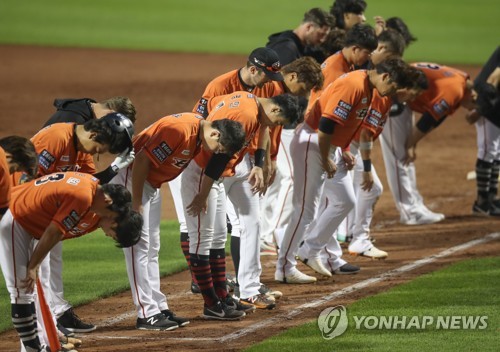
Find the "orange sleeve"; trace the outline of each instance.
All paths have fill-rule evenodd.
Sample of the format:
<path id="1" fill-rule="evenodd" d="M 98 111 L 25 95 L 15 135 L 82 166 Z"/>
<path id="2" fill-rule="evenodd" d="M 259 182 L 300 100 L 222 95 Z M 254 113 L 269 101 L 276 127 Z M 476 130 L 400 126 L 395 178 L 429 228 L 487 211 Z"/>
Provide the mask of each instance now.
<path id="1" fill-rule="evenodd" d="M 324 109 L 323 110 L 322 116 L 332 120 L 341 125 L 343 125 L 348 118 L 363 93 L 364 92 L 354 88 L 349 83 L 349 81 L 345 80 L 345 84 L 338 84 L 334 86 L 329 97 L 324 97 L 327 101 Z"/>
<path id="2" fill-rule="evenodd" d="M 40 132 L 31 139 L 33 143 L 36 151 L 38 155 L 39 174 L 46 175 L 58 171 L 56 167 L 58 157 L 64 153 L 65 147 L 63 143 L 62 139 L 56 138 L 50 138 L 50 129 L 55 125 L 51 125 Z"/>
<path id="3" fill-rule="evenodd" d="M 82 192 L 74 192 L 70 193 L 65 197 L 63 199 L 52 219 L 53 222 L 57 224 L 60 230 L 65 234 L 71 230 L 76 226 L 83 216 L 85 216 L 92 204 L 94 194 L 90 188 L 82 188 Z M 67 186 L 71 188 L 75 186 Z"/>
<path id="4" fill-rule="evenodd" d="M 167 158 L 175 152 L 179 145 L 185 142 L 184 134 L 177 130 L 172 123 L 163 123 L 160 128 L 156 129 L 144 146 L 143 150 L 148 156 L 150 160 L 157 169 L 160 165 L 164 163 Z"/>
<path id="5" fill-rule="evenodd" d="M 11 179 L 9 170 L 9 166 L 7 162 L 6 157 L 4 150 L 0 147 L 0 208 L 6 208 L 9 206 L 11 191 Z"/>

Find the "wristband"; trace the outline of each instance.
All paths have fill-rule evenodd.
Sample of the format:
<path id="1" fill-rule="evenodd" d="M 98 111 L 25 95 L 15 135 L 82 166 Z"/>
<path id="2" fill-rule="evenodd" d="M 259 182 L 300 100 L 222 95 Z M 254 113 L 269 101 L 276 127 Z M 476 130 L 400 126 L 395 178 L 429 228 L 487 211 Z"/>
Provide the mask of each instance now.
<path id="1" fill-rule="evenodd" d="M 371 172 L 371 160 L 369 159 L 367 160 L 362 160 L 363 164 L 363 168 L 364 172 Z"/>
<path id="2" fill-rule="evenodd" d="M 264 159 L 266 152 L 266 150 L 262 149 L 257 149 L 254 154 L 255 164 L 255 166 L 260 167 L 262 168 L 264 164 Z"/>

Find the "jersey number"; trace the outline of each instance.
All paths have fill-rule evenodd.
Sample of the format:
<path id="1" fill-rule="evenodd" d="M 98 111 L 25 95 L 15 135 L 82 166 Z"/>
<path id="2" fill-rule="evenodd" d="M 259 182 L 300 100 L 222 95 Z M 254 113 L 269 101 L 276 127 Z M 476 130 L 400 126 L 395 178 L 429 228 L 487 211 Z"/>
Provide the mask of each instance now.
<path id="1" fill-rule="evenodd" d="M 54 174 L 48 175 L 38 179 L 35 182 L 35 186 L 43 185 L 44 184 L 48 182 L 56 182 L 61 180 L 64 179 L 65 175 L 64 173 L 56 173 Z"/>

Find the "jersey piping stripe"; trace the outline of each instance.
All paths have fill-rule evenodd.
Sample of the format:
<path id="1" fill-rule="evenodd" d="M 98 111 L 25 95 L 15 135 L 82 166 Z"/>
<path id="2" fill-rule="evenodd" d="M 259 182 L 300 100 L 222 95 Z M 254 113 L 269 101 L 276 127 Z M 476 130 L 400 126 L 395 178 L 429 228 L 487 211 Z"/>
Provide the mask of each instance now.
<path id="1" fill-rule="evenodd" d="M 397 200 L 399 207 L 400 211 L 401 211 L 406 214 L 406 218 L 409 218 L 409 214 L 406 211 L 405 207 L 402 206 L 401 191 L 402 185 L 401 187 L 400 178 L 398 164 L 399 163 L 394 147 L 395 149 L 394 142 L 395 138 L 392 124 L 390 124 L 389 128 L 390 132 L 391 142 L 391 149 L 393 156 L 395 164 L 394 167 L 396 175 L 397 185 L 398 189 L 397 190 Z"/>
<path id="2" fill-rule="evenodd" d="M 287 203 L 288 196 L 293 185 L 293 171 L 288 154 L 284 146 L 282 141 L 280 141 L 281 147 L 284 154 L 289 168 L 292 181 L 288 186 L 285 195 L 280 211 L 279 216 L 274 227 L 274 229 L 276 229 L 280 223 L 285 207 Z M 277 242 L 275 237 L 275 242 L 278 243 L 278 240 Z"/>
<path id="3" fill-rule="evenodd" d="M 17 305 L 18 303 L 18 299 L 20 295 L 19 293 L 19 289 L 17 285 L 18 280 L 17 279 L 16 263 L 15 254 L 14 232 L 15 221 L 13 217 L 13 219 L 11 229 L 11 236 L 12 254 L 13 264 L 14 284 L 14 289 L 15 287 L 17 293 L 15 299 Z"/>
<path id="4" fill-rule="evenodd" d="M 305 187 L 306 184 L 307 186 L 307 158 L 312 135 L 309 135 L 305 156 L 304 178 L 304 186 L 303 196 L 300 215 L 295 228 L 291 239 L 285 254 L 285 262 L 283 265 L 282 269 L 284 277 L 286 277 L 285 267 L 286 265 L 286 259 L 291 248 L 291 244 L 297 233 L 296 233 L 299 225 L 302 220 L 303 213 L 305 208 L 305 196 L 307 187 Z"/>
<path id="5" fill-rule="evenodd" d="M 135 259 L 134 248 L 135 246 L 130 247 L 130 248 L 132 260 L 131 259 L 132 264 L 133 276 L 134 282 L 134 286 L 136 293 L 137 300 L 141 308 L 143 315 L 144 318 L 148 318 L 147 317 L 145 313 L 144 307 L 140 299 L 140 295 L 139 294 L 136 279 Z"/>
<path id="6" fill-rule="evenodd" d="M 197 243 L 195 254 L 198 254 L 200 244 L 201 240 L 201 234 L 200 230 L 201 224 L 201 213 L 197 215 L 198 224 L 197 227 L 198 238 Z M 200 177 L 198 187 L 198 191 L 200 191 L 203 177 L 204 169 L 201 169 L 200 173 Z"/>

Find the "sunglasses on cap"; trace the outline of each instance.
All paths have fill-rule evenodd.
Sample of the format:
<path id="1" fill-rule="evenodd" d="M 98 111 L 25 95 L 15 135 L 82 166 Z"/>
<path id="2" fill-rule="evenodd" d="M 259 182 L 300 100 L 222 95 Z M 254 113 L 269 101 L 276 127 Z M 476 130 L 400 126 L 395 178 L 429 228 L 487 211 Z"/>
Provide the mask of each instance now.
<path id="1" fill-rule="evenodd" d="M 263 62 L 254 57 L 253 59 L 257 65 L 261 68 L 265 69 L 272 72 L 279 72 L 281 67 L 280 62 L 278 61 L 274 63 L 270 66 L 268 66 Z"/>

